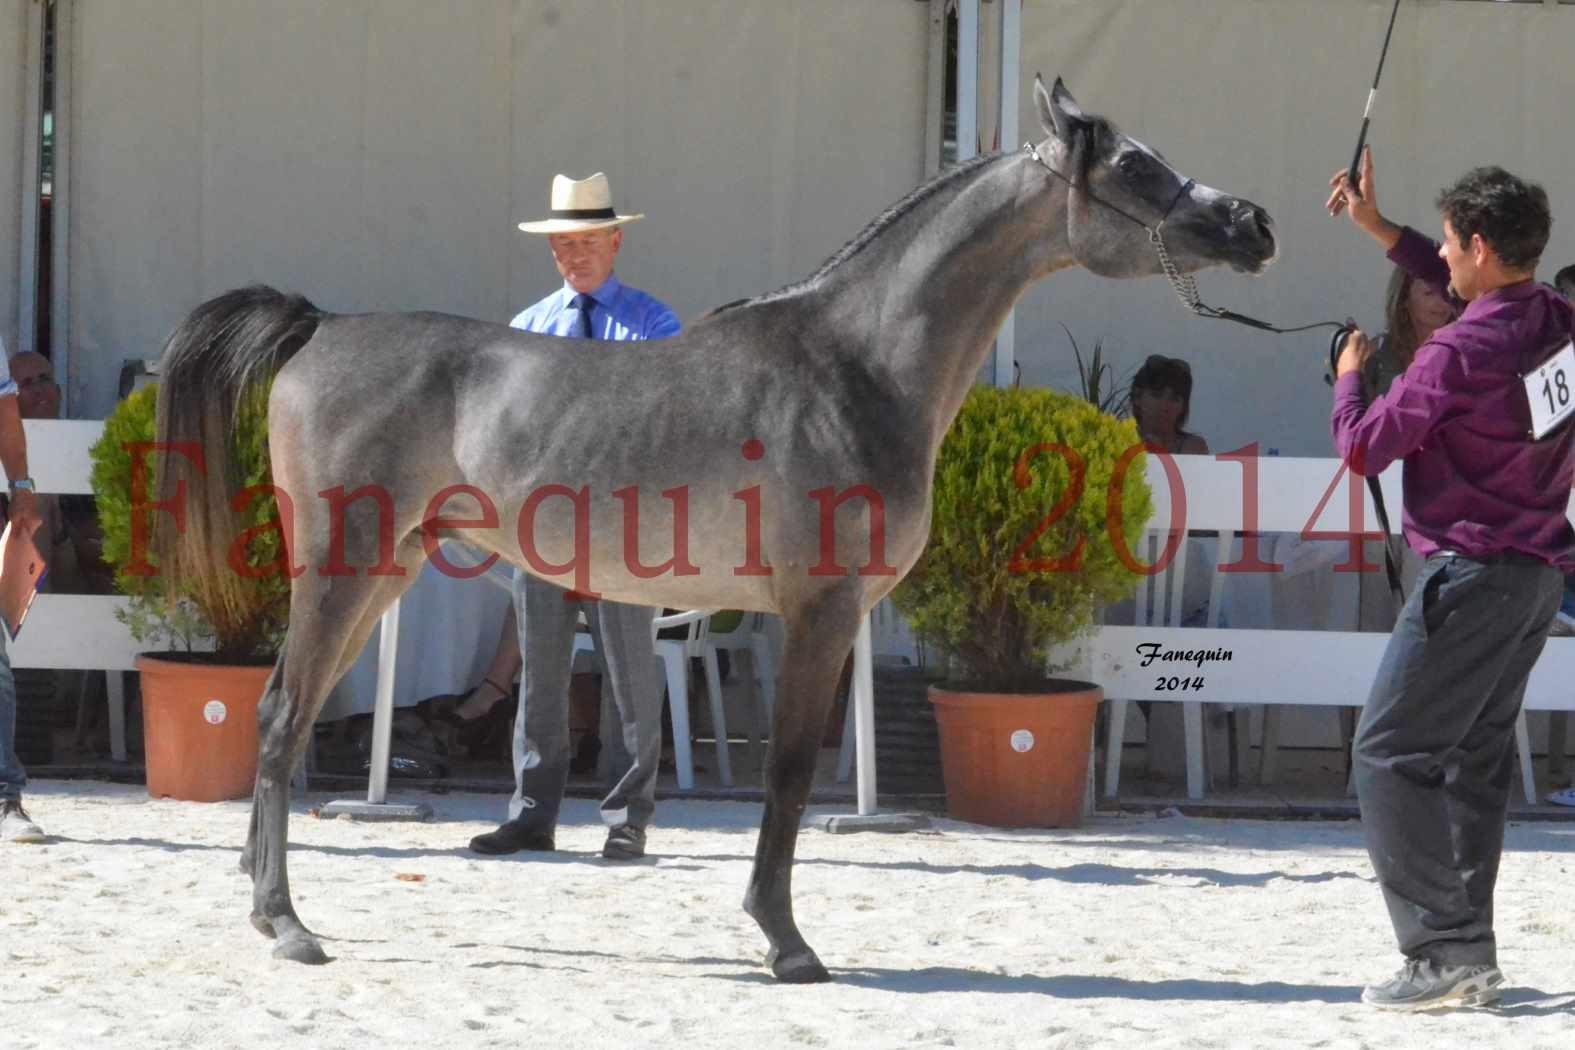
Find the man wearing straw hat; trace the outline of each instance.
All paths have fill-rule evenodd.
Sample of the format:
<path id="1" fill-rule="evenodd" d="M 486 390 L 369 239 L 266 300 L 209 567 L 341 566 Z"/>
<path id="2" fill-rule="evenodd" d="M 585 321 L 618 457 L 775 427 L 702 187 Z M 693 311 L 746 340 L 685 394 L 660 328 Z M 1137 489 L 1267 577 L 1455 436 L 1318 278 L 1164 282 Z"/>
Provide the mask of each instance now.
<path id="1" fill-rule="evenodd" d="M 653 609 L 607 601 L 568 600 L 563 589 L 518 571 L 514 579 L 514 610 L 524 661 L 513 749 L 516 788 L 509 805 L 507 821 L 495 831 L 471 839 L 471 849 L 483 854 L 505 854 L 524 850 L 549 851 L 555 848 L 555 828 L 569 769 L 568 702 L 576 616 L 584 610 L 621 722 L 620 738 L 613 742 L 611 772 L 616 782 L 600 806 L 609 830 L 602 856 L 618 861 L 644 856 L 646 826 L 652 816 L 661 743 L 662 676 L 653 648 Z M 642 214 L 620 215 L 614 210 L 607 176 L 598 172 L 580 181 L 558 174 L 552 184 L 550 218 L 519 224 L 524 232 L 546 236 L 564 286 L 514 317 L 511 326 L 537 333 L 596 340 L 664 339 L 678 333 L 680 325 L 672 311 L 653 297 L 619 282 L 612 265 L 622 243 L 623 225 L 643 218 Z"/>

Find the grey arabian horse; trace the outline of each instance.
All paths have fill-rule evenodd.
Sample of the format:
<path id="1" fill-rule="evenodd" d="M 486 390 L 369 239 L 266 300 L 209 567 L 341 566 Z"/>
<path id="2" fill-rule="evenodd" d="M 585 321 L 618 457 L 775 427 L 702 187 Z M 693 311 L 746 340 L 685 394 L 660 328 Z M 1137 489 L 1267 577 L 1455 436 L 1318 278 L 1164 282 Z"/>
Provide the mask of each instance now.
<path id="1" fill-rule="evenodd" d="M 286 871 L 289 778 L 329 690 L 356 658 L 384 610 L 410 585 L 438 538 L 454 537 L 570 589 L 627 602 L 683 608 L 732 607 L 780 614 L 787 630 L 766 778 L 766 803 L 744 907 L 766 933 L 772 972 L 785 982 L 824 981 L 829 975 L 794 923 L 790 885 L 796 838 L 838 676 L 862 618 L 910 570 L 927 540 L 935 456 L 1008 311 L 1032 282 L 1073 264 L 1116 279 L 1160 273 L 1162 257 L 1181 274 L 1218 264 L 1259 273 L 1277 252 L 1271 222 L 1260 207 L 1183 179 L 1158 154 L 1081 109 L 1058 80 L 1052 92 L 1036 81 L 1037 113 L 1048 137 L 1024 151 L 981 157 L 948 170 L 884 213 L 803 283 L 717 311 L 666 343 L 612 344 L 591 355 L 564 341 L 437 313 L 333 315 L 264 287 L 230 292 L 198 307 L 172 334 L 163 358 L 158 440 L 205 456 L 205 473 L 186 454 L 161 456 L 159 496 L 187 509 L 183 530 L 163 518 L 156 550 L 167 576 L 223 599 L 237 583 L 225 557 L 238 532 L 228 510 L 230 420 L 272 378 L 268 406 L 274 483 L 293 498 L 284 524 L 294 577 L 288 635 L 262 701 L 259 773 L 242 867 L 254 880 L 252 923 L 278 942 L 275 955 L 306 963 L 328 958 L 293 908 Z M 1148 231 L 1163 226 L 1158 252 Z"/>

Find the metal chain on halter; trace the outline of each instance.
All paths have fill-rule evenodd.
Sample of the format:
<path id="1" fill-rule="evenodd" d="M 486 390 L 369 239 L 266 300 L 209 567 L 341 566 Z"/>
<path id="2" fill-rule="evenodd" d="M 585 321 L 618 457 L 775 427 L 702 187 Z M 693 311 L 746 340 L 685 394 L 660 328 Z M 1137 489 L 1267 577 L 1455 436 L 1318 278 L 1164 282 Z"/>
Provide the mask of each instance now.
<path id="1" fill-rule="evenodd" d="M 1171 212 L 1194 182 L 1187 179 L 1157 225 L 1151 226 L 1123 209 L 1081 187 L 1051 165 L 1030 141 L 1024 144 L 1023 150 L 1048 172 L 1071 187 L 1079 190 L 1091 200 L 1143 228 L 1147 234 L 1165 275 L 1183 306 L 1196 315 L 1207 318 L 1229 321 L 1264 331 L 1287 334 L 1324 328 L 1341 329 L 1347 327 L 1346 322 L 1329 321 L 1291 327 L 1280 327 L 1228 309 L 1216 307 L 1202 302 L 1193 277 L 1179 269 L 1170 255 L 1161 232 Z"/>
<path id="2" fill-rule="evenodd" d="M 1164 225 L 1163 219 L 1160 224 L 1148 231 L 1150 241 L 1153 246 L 1163 271 L 1181 303 L 1193 312 L 1207 317 L 1211 309 L 1201 302 L 1195 281 L 1191 274 L 1182 273 L 1172 259 L 1164 242 L 1161 231 Z"/>

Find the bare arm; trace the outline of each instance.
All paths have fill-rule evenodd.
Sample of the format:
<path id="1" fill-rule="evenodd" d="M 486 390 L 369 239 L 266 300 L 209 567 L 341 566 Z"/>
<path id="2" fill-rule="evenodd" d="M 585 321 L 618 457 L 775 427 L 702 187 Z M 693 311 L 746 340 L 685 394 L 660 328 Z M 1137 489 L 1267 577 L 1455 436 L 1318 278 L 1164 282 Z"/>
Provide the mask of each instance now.
<path id="1" fill-rule="evenodd" d="M 26 442 L 18 405 L 18 398 L 13 394 L 0 397 L 0 463 L 9 479 L 28 477 L 28 468 Z M 10 508 L 10 518 L 19 531 L 31 533 L 42 523 L 34 493 L 25 490 L 14 492 Z"/>

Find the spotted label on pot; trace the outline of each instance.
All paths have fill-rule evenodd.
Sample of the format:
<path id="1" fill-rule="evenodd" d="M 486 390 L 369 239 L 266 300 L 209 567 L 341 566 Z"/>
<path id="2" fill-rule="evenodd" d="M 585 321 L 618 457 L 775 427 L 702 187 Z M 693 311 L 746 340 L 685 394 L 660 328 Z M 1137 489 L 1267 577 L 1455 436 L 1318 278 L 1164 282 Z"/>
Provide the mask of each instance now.
<path id="1" fill-rule="evenodd" d="M 203 708 L 203 717 L 209 724 L 218 725 L 224 722 L 227 717 L 227 707 L 222 701 L 215 699 L 207 702 Z"/>
<path id="2" fill-rule="evenodd" d="M 1035 738 L 1031 731 L 1025 729 L 1021 729 L 1013 732 L 1010 738 L 1010 744 L 1013 750 L 1020 753 L 1029 752 L 1035 745 Z"/>

